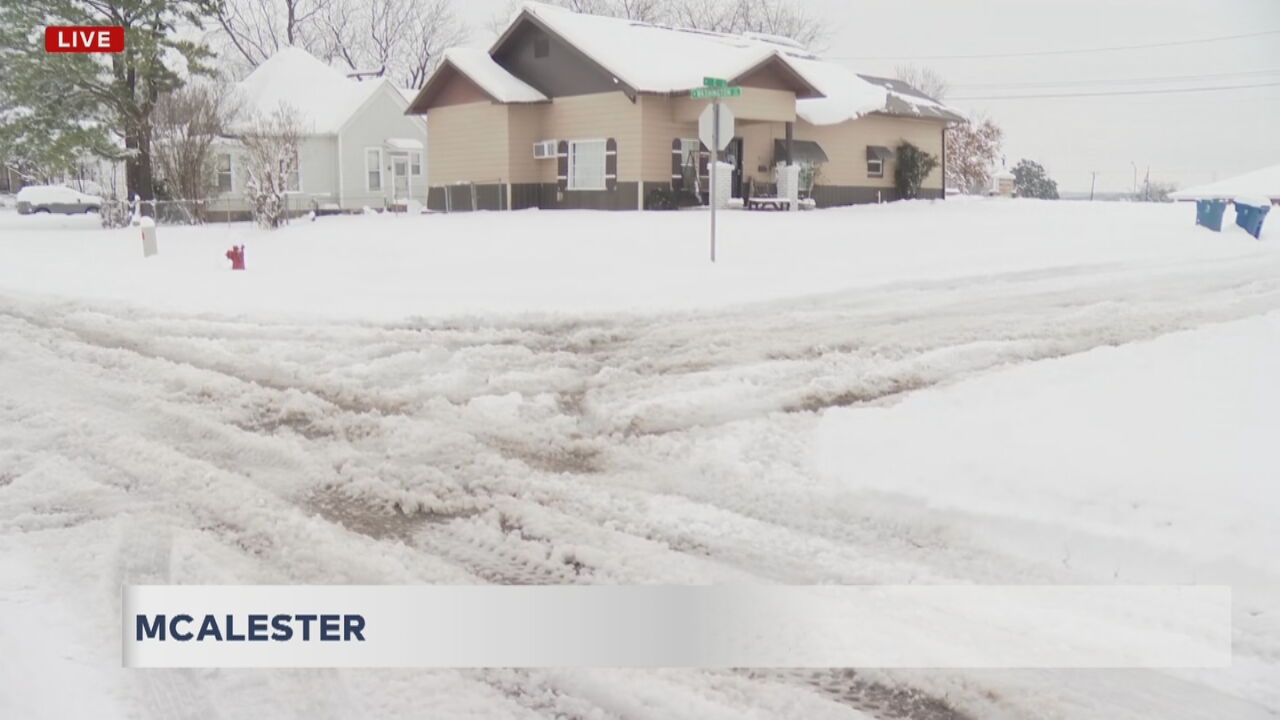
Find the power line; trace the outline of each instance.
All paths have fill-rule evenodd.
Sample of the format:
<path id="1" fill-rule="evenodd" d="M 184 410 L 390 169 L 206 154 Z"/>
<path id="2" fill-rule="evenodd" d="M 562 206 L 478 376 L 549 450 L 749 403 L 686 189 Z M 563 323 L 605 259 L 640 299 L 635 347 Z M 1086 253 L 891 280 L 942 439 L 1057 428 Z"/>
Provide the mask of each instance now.
<path id="1" fill-rule="evenodd" d="M 1219 91 L 1246 89 L 1280 86 L 1280 82 L 1243 85 L 1190 88 L 1181 88 L 1157 90 L 1135 90 L 1129 91 L 1045 94 L 1007 95 L 985 96 L 964 96 L 948 97 L 947 100 L 1011 100 L 1061 98 L 1168 94 Z"/>
<path id="2" fill-rule="evenodd" d="M 1218 42 L 1280 34 L 1280 29 L 1259 32 L 1197 39 L 1133 45 L 1100 47 L 1081 49 L 958 55 L 890 56 L 828 56 L 832 59 L 853 60 L 953 60 L 1044 56 L 1079 54 L 1122 51 L 1142 49 L 1171 47 Z"/>
<path id="3" fill-rule="evenodd" d="M 1175 82 L 1193 80 L 1254 75 L 1268 75 L 1280 73 L 1280 68 L 1275 69 L 1175 76 L 1165 76 L 1141 78 L 1114 78 L 1091 80 L 1043 81 L 1013 82 L 959 83 L 952 85 L 952 89 L 961 88 L 1017 88 L 1087 86 L 1092 85 L 1121 85 L 1143 83 Z"/>

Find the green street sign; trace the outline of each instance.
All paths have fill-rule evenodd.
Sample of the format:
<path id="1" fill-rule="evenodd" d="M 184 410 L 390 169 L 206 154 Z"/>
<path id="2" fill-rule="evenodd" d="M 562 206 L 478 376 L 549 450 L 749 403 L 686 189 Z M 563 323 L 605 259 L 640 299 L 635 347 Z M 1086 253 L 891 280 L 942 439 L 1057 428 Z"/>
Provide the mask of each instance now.
<path id="1" fill-rule="evenodd" d="M 742 88 L 735 86 L 733 87 L 710 87 L 698 88 L 691 91 L 690 96 L 695 99 L 714 99 L 721 98 L 740 97 L 742 93 Z"/>
<path id="2" fill-rule="evenodd" d="M 728 86 L 728 81 L 724 79 L 711 77 L 704 77 L 703 83 L 705 87 L 724 87 Z"/>

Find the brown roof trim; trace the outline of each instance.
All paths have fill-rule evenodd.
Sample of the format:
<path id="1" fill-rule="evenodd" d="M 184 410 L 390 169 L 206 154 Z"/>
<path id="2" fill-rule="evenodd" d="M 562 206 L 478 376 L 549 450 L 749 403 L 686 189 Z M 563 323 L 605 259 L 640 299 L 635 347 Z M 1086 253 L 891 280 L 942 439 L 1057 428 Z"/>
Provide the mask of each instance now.
<path id="1" fill-rule="evenodd" d="M 764 60 L 743 72 L 731 80 L 731 83 L 736 83 L 740 80 L 773 65 L 792 81 L 797 100 L 801 99 L 822 98 L 827 96 L 804 78 L 791 64 L 786 62 L 779 54 L 775 53 Z"/>
<path id="2" fill-rule="evenodd" d="M 455 77 L 460 77 L 470 83 L 484 95 L 494 102 L 500 101 L 472 79 L 455 64 L 446 58 L 436 70 L 420 90 L 406 110 L 405 115 L 425 115 L 443 90 L 447 83 Z"/>
<path id="3" fill-rule="evenodd" d="M 531 24 L 538 29 L 554 37 L 604 74 L 613 79 L 621 90 L 634 102 L 639 94 L 635 88 L 617 76 L 615 72 L 589 56 L 561 34 L 557 32 L 534 14 L 528 8 L 524 8 L 519 15 L 504 31 L 489 49 L 489 55 L 496 57 L 509 41 L 519 27 L 526 22 Z"/>

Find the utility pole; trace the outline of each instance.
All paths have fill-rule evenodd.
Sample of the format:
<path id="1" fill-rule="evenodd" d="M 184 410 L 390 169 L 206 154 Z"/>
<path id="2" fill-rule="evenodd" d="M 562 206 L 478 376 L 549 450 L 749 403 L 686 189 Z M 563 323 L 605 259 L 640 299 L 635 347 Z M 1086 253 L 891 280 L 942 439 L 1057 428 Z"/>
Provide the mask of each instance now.
<path id="1" fill-rule="evenodd" d="M 1094 199 L 1094 191 L 1096 186 L 1096 182 L 1097 170 L 1091 172 L 1091 180 L 1090 201 L 1092 202 Z"/>
<path id="2" fill-rule="evenodd" d="M 1133 198 L 1136 198 L 1137 182 L 1137 167 L 1135 161 L 1130 161 L 1133 168 L 1133 182 L 1131 194 Z"/>

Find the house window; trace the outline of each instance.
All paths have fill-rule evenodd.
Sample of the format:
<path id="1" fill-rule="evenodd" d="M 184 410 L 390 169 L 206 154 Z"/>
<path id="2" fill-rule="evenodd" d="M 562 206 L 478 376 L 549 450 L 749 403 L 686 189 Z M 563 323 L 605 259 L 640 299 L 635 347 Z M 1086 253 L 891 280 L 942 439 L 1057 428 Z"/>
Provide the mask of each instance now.
<path id="1" fill-rule="evenodd" d="M 867 160 L 867 171 L 868 177 L 879 178 L 884 177 L 884 164 L 882 159 L 878 158 L 870 159 Z"/>
<path id="2" fill-rule="evenodd" d="M 534 38 L 533 45 L 535 58 L 545 58 L 549 56 L 550 45 L 549 38 L 546 34 L 539 34 Z"/>
<path id="3" fill-rule="evenodd" d="M 417 152 L 410 154 L 411 174 L 416 177 L 422 177 L 422 154 Z"/>
<path id="4" fill-rule="evenodd" d="M 606 190 L 606 149 L 607 145 L 606 140 L 570 141 L 568 187 L 572 190 Z"/>
<path id="5" fill-rule="evenodd" d="M 233 182 L 232 161 L 230 153 L 220 153 L 216 155 L 215 165 L 216 177 L 216 190 L 220 193 L 230 193 L 233 189 Z"/>
<path id="6" fill-rule="evenodd" d="M 681 148 L 683 187 L 688 190 L 697 192 L 700 187 L 699 180 L 700 169 L 701 141 L 696 138 L 681 138 Z"/>
<path id="7" fill-rule="evenodd" d="M 375 148 L 366 149 L 366 189 L 370 191 L 380 191 L 382 188 L 382 156 L 381 149 Z"/>

